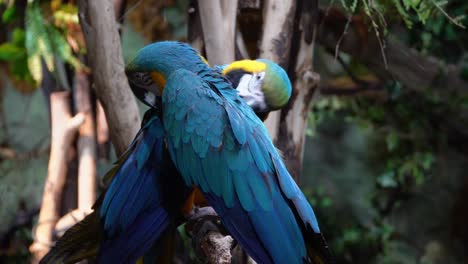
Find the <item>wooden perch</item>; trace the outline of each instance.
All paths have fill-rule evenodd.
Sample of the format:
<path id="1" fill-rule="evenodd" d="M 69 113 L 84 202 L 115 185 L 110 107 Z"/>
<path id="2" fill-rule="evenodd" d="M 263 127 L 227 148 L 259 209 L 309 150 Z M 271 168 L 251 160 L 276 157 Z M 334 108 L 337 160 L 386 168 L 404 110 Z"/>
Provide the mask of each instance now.
<path id="1" fill-rule="evenodd" d="M 131 142 L 138 130 L 141 122 L 137 106 L 136 101 L 129 87 L 124 70 L 124 65 L 120 41 L 120 37 L 118 33 L 113 5 L 111 0 L 79 0 L 78 2 L 80 23 L 86 40 L 87 52 L 87 56 L 93 73 L 96 73 L 92 77 L 95 85 L 96 93 L 103 105 L 104 110 L 108 119 L 110 137 L 115 147 L 118 156 L 120 156 Z"/>
<path id="2" fill-rule="evenodd" d="M 34 241 L 30 248 L 33 263 L 37 263 L 48 251 L 53 242 L 53 233 L 56 223 L 60 216 L 62 193 L 66 178 L 67 170 L 67 153 L 75 134 L 80 126 L 85 120 L 85 114 L 79 113 L 72 118 L 69 104 L 70 92 L 55 92 L 50 95 L 51 107 L 51 148 L 48 169 L 48 174 L 45 183 L 42 201 L 37 226 L 34 233 Z"/>
<path id="3" fill-rule="evenodd" d="M 215 211 L 210 207 L 204 207 L 200 208 L 195 208 L 189 218 L 185 227 L 187 232 L 192 236 L 192 243 L 197 257 L 206 263 L 214 264 L 221 263 L 231 263 L 232 259 L 231 249 L 233 248 L 234 241 L 232 237 L 229 235 L 221 224 L 220 220 Z"/>

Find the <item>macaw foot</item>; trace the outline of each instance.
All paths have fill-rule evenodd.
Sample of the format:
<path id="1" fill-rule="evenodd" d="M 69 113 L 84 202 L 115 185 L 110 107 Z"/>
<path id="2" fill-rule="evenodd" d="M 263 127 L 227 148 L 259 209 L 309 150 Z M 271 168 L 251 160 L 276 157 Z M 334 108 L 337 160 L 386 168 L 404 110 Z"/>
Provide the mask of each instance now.
<path id="1" fill-rule="evenodd" d="M 193 207 L 191 213 L 187 216 L 187 220 L 189 221 L 193 221 L 198 219 L 211 216 L 211 217 L 215 217 L 218 218 L 218 216 L 214 209 L 212 207 L 208 206 L 204 207 Z"/>
<path id="2" fill-rule="evenodd" d="M 210 263 L 231 263 L 231 257 L 232 259 L 231 250 L 235 243 L 233 238 L 229 235 L 223 226 L 218 216 L 212 207 L 202 207 L 200 208 L 194 207 L 191 214 L 187 217 L 188 219 L 186 226 L 186 232 L 192 236 L 192 243 L 197 256 L 205 262 Z"/>

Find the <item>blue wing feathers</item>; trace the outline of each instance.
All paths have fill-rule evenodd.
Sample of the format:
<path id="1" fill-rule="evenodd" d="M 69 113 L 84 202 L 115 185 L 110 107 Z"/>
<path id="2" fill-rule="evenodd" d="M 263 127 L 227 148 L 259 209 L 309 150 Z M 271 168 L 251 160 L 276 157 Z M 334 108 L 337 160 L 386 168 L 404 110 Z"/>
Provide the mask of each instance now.
<path id="1" fill-rule="evenodd" d="M 246 139 L 246 130 L 245 132 L 246 127 L 243 124 L 243 122 L 241 118 L 238 114 L 237 112 L 232 110 L 230 105 L 226 105 L 226 112 L 229 119 L 230 124 L 235 137 L 238 143 L 242 145 L 245 143 Z"/>
<path id="2" fill-rule="evenodd" d="M 136 140 L 140 141 L 136 146 L 134 151 L 129 155 L 122 166 L 117 172 L 105 196 L 101 210 L 101 216 L 104 220 L 105 230 L 112 235 L 120 229 L 125 228 L 137 216 L 131 214 L 132 212 L 139 213 L 141 208 L 145 205 L 144 200 L 145 196 L 139 196 L 141 192 L 150 193 L 157 193 L 156 185 L 154 182 L 154 173 L 159 174 L 159 168 L 154 168 L 150 166 L 143 166 L 149 160 L 152 153 L 155 157 L 161 157 L 161 148 L 163 148 L 163 140 L 161 131 L 162 125 L 159 119 L 152 119 L 149 125 L 145 126 L 146 130 Z M 130 201 L 140 201 L 136 204 L 130 203 L 134 208 L 125 213 L 129 219 L 124 219 L 119 217 L 126 209 Z M 140 177 L 129 177 L 129 175 L 141 175 Z M 143 167 L 150 172 L 140 171 Z M 153 197 L 153 194 L 148 197 Z"/>
<path id="3" fill-rule="evenodd" d="M 159 237 L 162 231 L 165 230 L 168 224 L 168 213 L 161 207 L 159 207 L 154 210 L 147 210 L 148 215 L 144 215 L 138 218 L 138 221 L 136 222 L 116 239 L 104 242 L 101 248 L 97 263 L 135 263 L 137 258 L 143 255 L 151 246 L 155 237 Z"/>
<path id="4" fill-rule="evenodd" d="M 234 206 L 227 207 L 223 199 L 217 196 L 207 193 L 205 196 L 209 202 L 221 217 L 223 224 L 231 233 L 243 246 L 250 256 L 256 260 L 262 260 L 265 264 L 274 263 L 262 243 L 259 243 L 260 239 L 257 234 L 254 227 L 251 222 L 247 212 L 242 207 L 237 198 L 233 202 Z"/>
<path id="5" fill-rule="evenodd" d="M 218 213 L 226 227 L 254 259 L 262 263 L 285 263 L 302 263 L 307 257 L 306 247 L 299 220 L 309 223 L 317 233 L 318 228 L 316 219 L 309 204 L 287 171 L 279 155 L 268 137 L 266 129 L 250 108 L 243 101 L 238 100 L 236 92 L 221 86 L 218 90 L 193 73 L 179 69 L 168 78 L 163 95 L 164 121 L 169 120 L 168 124 L 164 123 L 168 138 L 169 149 L 177 167 L 187 182 L 200 186 L 210 203 Z M 176 116 L 177 108 L 182 105 L 191 107 L 184 117 Z M 182 143 L 178 138 L 181 132 L 188 134 L 189 140 Z M 176 103 L 167 103 L 169 99 Z M 191 167 L 186 166 L 187 161 Z"/>
<path id="6" fill-rule="evenodd" d="M 151 247 L 171 222 L 170 213 L 166 203 L 172 202 L 163 197 L 162 181 L 168 181 L 164 178 L 173 172 L 166 172 L 171 166 L 164 165 L 165 133 L 160 119 L 154 117 L 144 126 L 132 144 L 134 148 L 128 155 L 114 177 L 104 198 L 100 213 L 105 232 L 105 239 L 101 246 L 98 263 L 133 263 Z M 183 197 L 187 194 L 181 192 L 179 196 Z M 174 186 L 165 186 L 164 188 L 174 188 Z"/>

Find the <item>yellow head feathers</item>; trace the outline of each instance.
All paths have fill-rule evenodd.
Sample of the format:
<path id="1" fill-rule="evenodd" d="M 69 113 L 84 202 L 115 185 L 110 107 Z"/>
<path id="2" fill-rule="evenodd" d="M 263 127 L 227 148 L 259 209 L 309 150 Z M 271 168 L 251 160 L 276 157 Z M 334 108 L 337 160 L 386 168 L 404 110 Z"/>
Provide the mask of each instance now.
<path id="1" fill-rule="evenodd" d="M 253 60 L 239 60 L 241 61 L 236 61 L 230 64 L 225 68 L 223 69 L 222 74 L 225 75 L 230 72 L 234 70 L 242 70 L 247 72 L 256 73 L 265 71 L 266 67 L 265 63 Z"/>

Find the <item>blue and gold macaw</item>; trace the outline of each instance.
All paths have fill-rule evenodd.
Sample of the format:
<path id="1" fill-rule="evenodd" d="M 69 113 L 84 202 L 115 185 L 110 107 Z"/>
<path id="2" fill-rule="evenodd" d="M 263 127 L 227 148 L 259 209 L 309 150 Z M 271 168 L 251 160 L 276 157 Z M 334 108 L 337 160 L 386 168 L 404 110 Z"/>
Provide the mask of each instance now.
<path id="1" fill-rule="evenodd" d="M 216 211 L 227 229 L 254 260 L 260 263 L 327 263 L 331 258 L 327 247 L 322 236 L 313 210 L 305 197 L 289 174 L 260 119 L 227 80 L 218 72 L 208 67 L 190 46 L 177 42 L 159 42 L 147 46 L 140 50 L 134 60 L 127 66 L 127 70 L 133 72 L 148 72 L 165 83 L 157 84 L 164 88 L 162 95 L 162 123 L 170 156 L 186 185 L 200 188 L 207 201 Z"/>
<path id="2" fill-rule="evenodd" d="M 191 189 L 182 182 L 182 178 L 174 167 L 164 146 L 164 132 L 161 120 L 161 99 L 152 81 L 164 88 L 164 82 L 160 75 L 152 73 L 149 80 L 145 74 L 138 74 L 129 78 L 133 90 L 138 98 L 152 107 L 145 115 L 141 130 L 127 151 L 120 159 L 117 166 L 106 175 L 103 181 L 111 183 L 109 187 L 95 204 L 95 211 L 69 230 L 42 261 L 42 263 L 70 263 L 97 255 L 99 263 L 127 262 L 131 263 L 150 249 L 152 245 L 158 247 L 162 244 L 160 240 L 170 239 L 169 235 L 182 220 L 182 214 L 179 210 Z M 285 100 L 274 100 L 275 93 L 267 93 L 259 101 L 253 100 L 249 102 L 268 106 L 262 109 L 262 115 L 287 103 L 291 90 L 291 86 L 286 74 L 280 67 L 273 63 L 266 61 L 244 61 L 219 68 L 232 83 L 234 87 L 244 89 L 243 96 L 248 96 L 248 91 L 258 92 L 259 83 L 262 91 L 278 90 L 276 94 L 282 97 L 285 92 L 289 96 Z M 171 259 L 160 258 L 158 263 L 170 263 Z M 246 78 L 253 79 L 247 82 Z"/>

